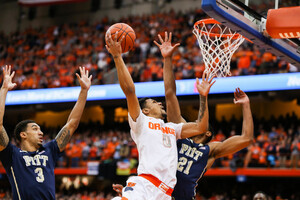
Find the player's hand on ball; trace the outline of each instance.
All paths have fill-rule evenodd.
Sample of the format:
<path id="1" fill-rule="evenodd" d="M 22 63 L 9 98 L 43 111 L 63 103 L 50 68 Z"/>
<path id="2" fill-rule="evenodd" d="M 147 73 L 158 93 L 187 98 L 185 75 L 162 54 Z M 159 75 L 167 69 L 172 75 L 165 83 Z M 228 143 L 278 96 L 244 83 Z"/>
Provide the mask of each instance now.
<path id="1" fill-rule="evenodd" d="M 240 88 L 236 88 L 235 92 L 234 93 L 234 103 L 237 104 L 245 104 L 250 102 L 249 98 L 248 97 L 245 92 L 243 92 Z"/>
<path id="2" fill-rule="evenodd" d="M 107 43 L 106 48 L 109 52 L 110 53 L 111 53 L 114 58 L 121 56 L 122 52 L 122 49 L 121 44 L 124 38 L 124 37 L 123 35 L 119 42 L 118 40 L 117 42 L 118 31 L 114 36 L 115 36 L 113 39 L 110 32 L 108 31 L 105 37 L 106 37 L 106 39 Z"/>
<path id="3" fill-rule="evenodd" d="M 89 71 L 84 68 L 86 67 L 79 67 L 80 73 L 80 77 L 78 73 L 76 73 L 76 75 L 79 81 L 81 88 L 82 89 L 89 90 L 89 89 L 91 85 L 91 83 L 92 75 L 89 76 Z"/>

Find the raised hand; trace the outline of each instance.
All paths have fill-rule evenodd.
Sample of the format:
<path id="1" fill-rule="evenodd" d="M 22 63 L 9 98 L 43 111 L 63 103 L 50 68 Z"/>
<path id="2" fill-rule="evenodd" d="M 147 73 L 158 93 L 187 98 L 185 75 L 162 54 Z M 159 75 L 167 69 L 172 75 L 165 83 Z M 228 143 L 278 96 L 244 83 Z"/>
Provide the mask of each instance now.
<path id="1" fill-rule="evenodd" d="M 121 37 L 120 41 L 117 41 L 118 34 L 118 30 L 115 34 L 114 40 L 112 37 L 110 32 L 108 31 L 106 34 L 106 44 L 107 42 L 106 48 L 109 52 L 110 53 L 111 53 L 114 58 L 117 57 L 121 56 L 122 52 L 122 49 L 121 44 L 124 38 L 125 38 L 123 34 L 122 39 Z"/>
<path id="2" fill-rule="evenodd" d="M 216 81 L 212 82 L 213 78 L 214 78 L 217 76 L 215 75 L 210 78 L 208 77 L 210 77 L 210 73 L 208 72 L 204 72 L 202 77 L 202 81 L 201 84 L 198 78 L 196 80 L 196 86 L 199 93 L 199 94 L 203 96 L 207 96 L 209 92 L 211 87 Z"/>
<path id="3" fill-rule="evenodd" d="M 76 75 L 79 81 L 81 88 L 82 89 L 84 89 L 89 90 L 89 89 L 91 85 L 91 83 L 92 75 L 89 76 L 89 71 L 84 69 L 86 68 L 84 67 L 79 67 L 80 73 L 80 77 L 78 73 L 76 73 Z"/>
<path id="4" fill-rule="evenodd" d="M 164 41 L 159 33 L 158 36 L 158 37 L 161 43 L 160 45 L 158 42 L 154 41 L 154 42 L 159 48 L 163 57 L 166 58 L 166 57 L 170 57 L 174 54 L 173 53 L 175 50 L 180 44 L 178 43 L 173 46 L 172 46 L 171 42 L 172 38 L 172 33 L 170 32 L 168 37 L 168 33 L 166 31 L 165 33 L 165 37 Z"/>
<path id="5" fill-rule="evenodd" d="M 12 90 L 17 84 L 12 82 L 13 77 L 14 77 L 15 72 L 14 70 L 11 74 L 11 66 L 6 65 L 6 66 L 2 68 L 3 72 L 3 81 L 2 88 L 9 89 L 7 90 Z"/>
<path id="6" fill-rule="evenodd" d="M 245 104 L 250 102 L 249 98 L 248 97 L 245 92 L 243 92 L 240 88 L 236 88 L 235 92 L 234 93 L 234 103 L 237 104 Z"/>

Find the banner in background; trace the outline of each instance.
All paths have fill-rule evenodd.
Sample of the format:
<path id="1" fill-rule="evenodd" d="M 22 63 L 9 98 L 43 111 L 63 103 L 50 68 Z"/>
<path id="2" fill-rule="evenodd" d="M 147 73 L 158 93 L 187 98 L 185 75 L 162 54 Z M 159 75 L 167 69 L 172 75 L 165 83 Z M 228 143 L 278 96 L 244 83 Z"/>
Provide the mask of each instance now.
<path id="1" fill-rule="evenodd" d="M 210 91 L 210 94 L 216 94 L 233 93 L 236 87 L 240 87 L 243 91 L 248 92 L 274 91 L 283 90 L 300 90 L 300 73 L 286 73 L 284 74 L 270 74 L 262 75 L 240 76 L 221 78 L 217 78 L 216 82 Z M 7 92 L 6 105 L 38 104 L 49 103 L 73 102 L 77 100 L 80 90 L 79 86 L 75 87 L 67 87 L 43 89 L 16 90 Z M 125 96 L 121 89 L 119 84 L 110 84 L 106 85 L 92 85 L 89 91 L 87 101 L 102 100 L 125 99 Z M 135 90 L 138 98 L 145 97 L 161 97 L 165 96 L 164 89 L 164 85 L 163 81 L 151 82 L 135 83 Z M 196 79 L 188 79 L 186 80 L 177 80 L 176 83 L 178 96 L 193 95 L 198 95 L 198 93 L 195 84 Z"/>
<path id="2" fill-rule="evenodd" d="M 18 0 L 18 3 L 25 6 L 31 6 L 46 5 L 50 5 L 57 4 L 66 3 L 83 2 L 88 0 Z"/>

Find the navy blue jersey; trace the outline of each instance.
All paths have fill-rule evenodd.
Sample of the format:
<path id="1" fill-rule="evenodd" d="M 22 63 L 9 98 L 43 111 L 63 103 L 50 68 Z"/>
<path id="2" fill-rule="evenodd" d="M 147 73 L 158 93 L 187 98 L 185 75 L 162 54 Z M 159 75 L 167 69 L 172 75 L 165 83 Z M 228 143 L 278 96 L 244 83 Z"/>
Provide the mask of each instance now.
<path id="1" fill-rule="evenodd" d="M 55 199 L 55 181 L 54 170 L 55 164 L 60 155 L 60 151 L 57 144 L 56 140 L 53 140 L 42 146 L 38 151 L 32 152 L 23 151 L 19 148 L 9 143 L 5 149 L 0 152 L 0 159 L 5 169 L 10 183 L 12 188 L 13 198 L 15 200 L 28 200 Z"/>
<path id="2" fill-rule="evenodd" d="M 174 189 L 172 196 L 177 200 L 192 200 L 196 194 L 197 181 L 201 178 L 206 171 L 207 163 L 209 157 L 209 153 L 210 149 L 208 145 L 199 144 L 195 143 L 190 139 L 181 139 L 177 141 L 178 154 L 177 179 L 177 183 Z"/>

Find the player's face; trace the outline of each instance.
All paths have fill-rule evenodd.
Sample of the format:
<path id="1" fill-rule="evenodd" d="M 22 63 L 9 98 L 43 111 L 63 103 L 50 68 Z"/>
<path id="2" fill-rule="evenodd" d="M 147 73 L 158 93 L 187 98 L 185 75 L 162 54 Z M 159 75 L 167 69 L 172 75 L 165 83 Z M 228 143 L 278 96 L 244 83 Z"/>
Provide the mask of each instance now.
<path id="1" fill-rule="evenodd" d="M 25 132 L 26 132 L 28 141 L 33 145 L 36 146 L 41 146 L 43 141 L 43 133 L 40 128 L 38 124 L 34 123 L 28 123 L 27 126 L 27 128 Z"/>
<path id="2" fill-rule="evenodd" d="M 166 114 L 166 111 L 165 111 L 163 106 L 161 102 L 157 102 L 156 100 L 152 99 L 148 99 L 146 101 L 147 103 L 147 107 L 150 109 L 150 113 L 155 116 L 158 116 L 160 118 L 165 118 Z"/>

